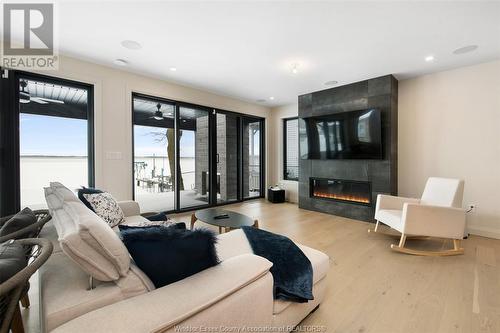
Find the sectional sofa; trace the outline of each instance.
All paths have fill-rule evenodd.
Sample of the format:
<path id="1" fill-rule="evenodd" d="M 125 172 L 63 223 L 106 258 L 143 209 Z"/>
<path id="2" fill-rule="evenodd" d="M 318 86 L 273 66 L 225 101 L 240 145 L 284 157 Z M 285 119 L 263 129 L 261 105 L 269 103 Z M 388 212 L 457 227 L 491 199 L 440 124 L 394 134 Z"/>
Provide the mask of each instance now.
<path id="1" fill-rule="evenodd" d="M 46 191 L 47 202 L 54 220 L 42 231 L 42 236 L 51 239 L 54 245 L 54 254 L 40 270 L 39 276 L 42 331 L 58 333 L 109 332 L 131 333 L 144 332 L 177 332 L 226 331 L 236 327 L 262 332 L 271 331 L 290 331 L 321 303 L 325 294 L 326 278 L 329 268 L 329 258 L 323 253 L 305 246 L 298 245 L 310 260 L 313 267 L 313 288 L 314 300 L 306 303 L 293 303 L 273 299 L 273 278 L 269 270 L 273 264 L 264 258 L 254 255 L 242 230 L 236 230 L 218 236 L 217 250 L 221 264 L 156 290 L 147 276 L 136 266 L 116 233 L 102 220 L 78 200 L 74 193 L 60 184 L 54 183 Z M 126 216 L 126 224 L 132 225 L 144 222 L 137 203 L 129 201 L 119 203 Z"/>

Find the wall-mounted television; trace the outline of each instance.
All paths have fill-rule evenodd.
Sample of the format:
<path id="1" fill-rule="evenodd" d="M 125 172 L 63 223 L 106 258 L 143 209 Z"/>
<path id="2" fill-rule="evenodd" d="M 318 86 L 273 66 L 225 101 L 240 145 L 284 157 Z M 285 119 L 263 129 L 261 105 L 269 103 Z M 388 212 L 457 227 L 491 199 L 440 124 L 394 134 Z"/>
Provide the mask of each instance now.
<path id="1" fill-rule="evenodd" d="M 300 131 L 300 154 L 302 159 L 383 159 L 381 131 L 381 115 L 380 110 L 374 109 L 367 109 L 305 118 L 301 118 Z"/>

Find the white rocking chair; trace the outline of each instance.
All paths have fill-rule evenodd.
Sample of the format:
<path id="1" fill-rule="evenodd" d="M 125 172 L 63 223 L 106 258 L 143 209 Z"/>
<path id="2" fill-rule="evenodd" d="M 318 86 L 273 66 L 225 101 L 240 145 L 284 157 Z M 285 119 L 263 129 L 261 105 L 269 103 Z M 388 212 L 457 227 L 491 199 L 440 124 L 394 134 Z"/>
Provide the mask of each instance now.
<path id="1" fill-rule="evenodd" d="M 392 244 L 391 248 L 396 251 L 412 255 L 441 256 L 464 254 L 464 249 L 460 247 L 460 240 L 463 239 L 465 228 L 466 213 L 462 206 L 464 180 L 430 177 L 427 182 L 421 199 L 400 197 L 378 194 L 375 212 L 376 224 L 374 230 L 367 230 L 371 232 L 379 232 L 379 223 L 382 223 L 401 233 L 399 245 Z M 453 250 L 433 251 L 413 250 L 405 247 L 407 237 L 432 237 L 453 239 Z"/>

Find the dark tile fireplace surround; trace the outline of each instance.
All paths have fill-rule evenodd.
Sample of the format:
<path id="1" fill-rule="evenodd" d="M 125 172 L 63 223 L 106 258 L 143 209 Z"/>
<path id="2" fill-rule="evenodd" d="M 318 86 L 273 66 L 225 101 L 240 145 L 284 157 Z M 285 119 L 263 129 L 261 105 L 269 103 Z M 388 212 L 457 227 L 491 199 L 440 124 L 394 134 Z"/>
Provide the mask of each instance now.
<path id="1" fill-rule="evenodd" d="M 377 193 L 397 194 L 397 103 L 398 81 L 391 75 L 385 76 L 308 94 L 299 96 L 299 118 L 325 115 L 343 112 L 375 108 L 381 110 L 382 124 L 383 160 L 299 160 L 299 207 L 306 209 L 323 212 L 355 219 L 373 222 L 374 210 Z M 299 121 L 299 137 L 307 134 Z"/>

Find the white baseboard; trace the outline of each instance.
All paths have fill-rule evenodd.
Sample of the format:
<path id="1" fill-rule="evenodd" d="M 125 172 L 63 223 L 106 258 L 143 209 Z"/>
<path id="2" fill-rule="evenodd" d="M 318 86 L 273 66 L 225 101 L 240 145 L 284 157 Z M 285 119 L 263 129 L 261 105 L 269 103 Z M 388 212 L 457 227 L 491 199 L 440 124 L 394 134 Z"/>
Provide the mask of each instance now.
<path id="1" fill-rule="evenodd" d="M 498 229 L 489 228 L 480 226 L 469 225 L 471 226 L 467 226 L 467 231 L 471 234 L 472 234 L 485 237 L 497 239 L 500 239 L 500 230 Z"/>

